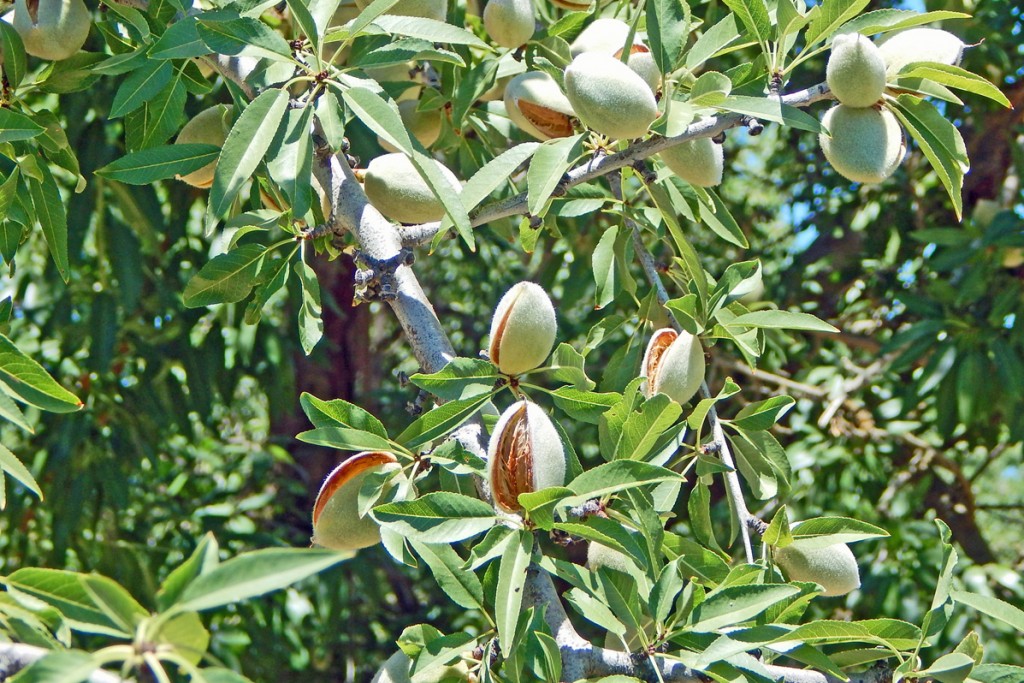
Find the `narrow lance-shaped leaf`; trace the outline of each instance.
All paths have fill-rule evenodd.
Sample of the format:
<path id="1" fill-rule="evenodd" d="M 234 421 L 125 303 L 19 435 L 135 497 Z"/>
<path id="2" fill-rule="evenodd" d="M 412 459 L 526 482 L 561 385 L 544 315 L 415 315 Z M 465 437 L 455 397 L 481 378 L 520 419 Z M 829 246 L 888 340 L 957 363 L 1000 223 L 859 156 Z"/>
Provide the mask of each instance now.
<path id="1" fill-rule="evenodd" d="M 203 266 L 189 281 L 183 293 L 183 303 L 190 308 L 221 303 L 233 303 L 247 297 L 253 286 L 262 260 L 266 256 L 267 248 L 259 244 L 246 244 L 224 254 L 219 255 Z"/>
<path id="2" fill-rule="evenodd" d="M 128 154 L 97 170 L 95 174 L 114 180 L 134 185 L 147 185 L 159 180 L 171 178 L 177 175 L 185 175 L 205 166 L 216 159 L 221 150 L 214 145 L 200 144 L 174 144 L 142 150 Z"/>
<path id="3" fill-rule="evenodd" d="M 81 401 L 57 383 L 40 364 L 19 350 L 10 339 L 0 333 L 0 390 L 5 392 L 24 402 L 50 412 L 64 413 L 76 411 L 82 407 Z"/>
<path id="4" fill-rule="evenodd" d="M 223 563 L 190 583 L 174 606 L 178 611 L 203 611 L 255 597 L 278 590 L 323 571 L 346 559 L 346 555 L 330 551 L 294 548 L 270 548 L 242 554 Z"/>
<path id="5" fill-rule="evenodd" d="M 957 217 L 961 218 L 963 208 L 961 195 L 964 176 L 970 167 L 965 144 L 958 130 L 931 103 L 909 95 L 899 95 L 891 109 L 920 147 L 947 191 L 953 204 Z"/>
<path id="6" fill-rule="evenodd" d="M 42 180 L 29 179 L 29 189 L 38 222 L 42 230 L 55 265 L 65 282 L 69 281 L 68 227 L 66 209 L 56 182 L 47 164 L 42 163 L 37 165 Z"/>
<path id="7" fill-rule="evenodd" d="M 472 537 L 490 529 L 497 521 L 493 508 L 488 504 L 478 499 L 459 494 L 443 492 L 426 494 L 414 500 L 389 503 L 374 508 L 374 514 L 378 520 L 403 536 L 426 543 L 452 543 Z"/>
<path id="8" fill-rule="evenodd" d="M 209 212 L 216 217 L 225 215 L 244 183 L 249 180 L 272 142 L 287 108 L 288 92 L 280 89 L 269 89 L 258 96 L 247 106 L 233 126 L 226 140 L 217 164 L 209 200 Z"/>

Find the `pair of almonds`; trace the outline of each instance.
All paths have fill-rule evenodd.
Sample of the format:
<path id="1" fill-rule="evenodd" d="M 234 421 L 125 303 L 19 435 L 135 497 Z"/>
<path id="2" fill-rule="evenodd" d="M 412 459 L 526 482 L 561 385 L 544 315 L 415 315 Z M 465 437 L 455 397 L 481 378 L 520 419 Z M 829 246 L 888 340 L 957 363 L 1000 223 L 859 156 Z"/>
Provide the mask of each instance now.
<path id="1" fill-rule="evenodd" d="M 832 49 L 826 68 L 827 83 L 839 103 L 827 111 L 822 122 L 831 134 L 819 136 L 819 143 L 826 158 L 837 172 L 853 182 L 878 183 L 889 177 L 901 163 L 906 151 L 906 136 L 896 117 L 882 102 L 887 83 L 907 64 L 918 62 L 934 62 L 950 65 L 958 65 L 966 45 L 952 33 L 935 28 L 915 28 L 896 34 L 878 46 L 862 35 L 856 33 L 839 35 L 832 41 Z"/>

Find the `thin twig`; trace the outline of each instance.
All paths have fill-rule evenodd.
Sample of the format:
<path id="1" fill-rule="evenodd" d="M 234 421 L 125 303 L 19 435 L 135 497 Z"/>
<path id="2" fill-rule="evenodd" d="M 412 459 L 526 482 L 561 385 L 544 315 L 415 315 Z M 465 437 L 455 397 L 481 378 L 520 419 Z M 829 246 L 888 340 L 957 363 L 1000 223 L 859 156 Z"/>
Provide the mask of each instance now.
<path id="1" fill-rule="evenodd" d="M 754 557 L 748 523 L 751 515 L 746 505 L 738 472 L 714 405 L 707 411 L 707 417 L 715 450 L 729 471 L 725 473 L 725 479 L 729 494 L 731 505 L 743 544 L 747 563 L 753 563 Z M 631 230 L 635 251 L 648 280 L 655 289 L 658 301 L 663 307 L 671 299 L 662 281 L 653 257 L 643 241 L 640 228 L 632 219 L 624 218 L 626 227 Z M 621 201 L 622 195 L 620 183 L 613 179 L 611 185 L 613 197 Z M 699 394 L 704 398 L 713 398 L 706 381 L 702 380 Z M 665 308 L 673 326 L 678 332 L 683 329 L 671 311 Z"/>
<path id="2" fill-rule="evenodd" d="M 562 186 L 566 189 L 596 179 L 645 159 L 659 152 L 692 139 L 715 136 L 731 128 L 743 125 L 745 115 L 728 112 L 701 119 L 689 125 L 683 133 L 673 137 L 656 136 L 640 141 L 617 153 L 584 162 L 568 172 Z M 523 192 L 512 197 L 496 201 L 473 212 L 470 218 L 471 226 L 478 227 L 498 219 L 511 216 L 525 214 L 528 210 L 527 193 Z M 399 227 L 402 243 L 408 246 L 418 246 L 430 242 L 440 229 L 440 222 L 430 222 L 425 224 Z M 781 98 L 782 103 L 796 107 L 804 107 L 831 97 L 827 84 L 821 83 L 810 88 L 789 94 Z"/>

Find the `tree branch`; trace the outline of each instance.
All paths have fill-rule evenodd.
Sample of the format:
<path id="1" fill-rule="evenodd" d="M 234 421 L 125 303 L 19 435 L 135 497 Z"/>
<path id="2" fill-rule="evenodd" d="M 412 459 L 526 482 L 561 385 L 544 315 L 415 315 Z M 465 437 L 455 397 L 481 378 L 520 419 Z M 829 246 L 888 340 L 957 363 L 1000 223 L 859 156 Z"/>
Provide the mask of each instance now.
<path id="1" fill-rule="evenodd" d="M 663 150 L 693 139 L 714 136 L 731 128 L 741 125 L 746 117 L 740 114 L 729 112 L 701 119 L 689 125 L 682 134 L 672 137 L 656 136 L 636 143 L 620 152 L 584 162 L 568 172 L 562 185 L 567 189 L 595 179 L 645 159 Z M 512 197 L 496 201 L 473 212 L 470 217 L 472 226 L 477 227 L 501 218 L 527 213 L 527 193 L 523 192 Z M 440 228 L 440 221 L 400 227 L 399 232 L 404 246 L 419 246 L 431 241 Z M 780 97 L 782 103 L 793 107 L 805 107 L 822 100 L 832 98 L 827 84 L 821 83 L 809 88 Z"/>

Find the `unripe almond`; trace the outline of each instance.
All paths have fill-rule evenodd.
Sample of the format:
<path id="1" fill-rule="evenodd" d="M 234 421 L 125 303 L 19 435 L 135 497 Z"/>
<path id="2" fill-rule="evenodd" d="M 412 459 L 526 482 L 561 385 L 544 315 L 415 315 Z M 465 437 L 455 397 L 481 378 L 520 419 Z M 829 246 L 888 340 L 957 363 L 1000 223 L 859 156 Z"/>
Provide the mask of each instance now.
<path id="1" fill-rule="evenodd" d="M 657 92 L 661 86 L 662 80 L 662 74 L 649 48 L 641 43 L 635 43 L 632 47 L 627 63 L 628 67 L 640 76 L 653 92 Z M 614 55 L 616 59 L 621 59 L 621 50 Z"/>
<path id="2" fill-rule="evenodd" d="M 488 455 L 488 470 L 491 490 L 495 506 L 499 509 L 510 513 L 521 512 L 518 495 L 564 484 L 566 465 L 561 439 L 553 422 L 539 406 L 525 399 L 510 406 L 500 417 L 489 442 Z"/>
<path id="3" fill-rule="evenodd" d="M 847 545 L 842 543 L 822 547 L 818 547 L 806 539 L 797 539 L 788 546 L 774 550 L 774 559 L 789 581 L 803 581 L 816 583 L 824 587 L 824 596 L 838 596 L 847 594 L 860 586 L 859 570 L 856 559 Z"/>
<path id="4" fill-rule="evenodd" d="M 566 69 L 564 77 L 566 96 L 580 120 L 591 129 L 603 135 L 616 139 L 636 138 L 644 135 L 658 115 L 658 107 L 652 90 L 642 78 L 625 64 L 611 55 L 592 52 L 579 54 Z"/>
<path id="5" fill-rule="evenodd" d="M 630 27 L 626 22 L 612 18 L 598 18 L 587 26 L 570 45 L 570 53 L 573 58 L 585 52 L 596 52 L 613 55 L 621 51 L 624 47 L 630 32 Z"/>
<path id="6" fill-rule="evenodd" d="M 415 62 L 409 62 L 380 67 L 365 69 L 366 75 L 381 84 L 390 83 L 407 83 L 411 85 L 405 88 L 395 99 L 399 102 L 413 100 L 418 100 L 422 90 L 422 78 Z"/>
<path id="7" fill-rule="evenodd" d="M 890 78 L 897 74 L 905 65 L 914 62 L 928 61 L 951 65 L 956 65 L 960 63 L 965 45 L 958 37 L 947 31 L 931 28 L 913 28 L 893 35 L 882 43 L 879 47 L 881 55 L 885 61 L 887 74 Z"/>
<path id="8" fill-rule="evenodd" d="M 840 103 L 852 107 L 871 107 L 882 97 L 886 81 L 886 65 L 881 52 L 869 39 L 858 33 L 839 35 L 833 40 L 826 70 L 826 77 L 829 87 Z"/>
<path id="9" fill-rule="evenodd" d="M 515 125 L 536 139 L 543 141 L 560 137 L 566 137 L 573 134 L 572 117 L 576 116 L 572 106 L 553 78 L 545 72 L 534 71 L 516 75 L 507 85 L 504 96 L 505 107 L 509 117 Z"/>
<path id="10" fill-rule="evenodd" d="M 703 349 L 698 338 L 685 331 L 678 333 L 670 328 L 663 328 L 655 332 L 646 350 L 642 366 L 642 375 L 646 380 L 643 390 L 648 398 L 658 393 L 664 394 L 676 402 L 683 404 L 690 400 L 699 390 L 705 374 L 705 362 Z"/>
<path id="11" fill-rule="evenodd" d="M 531 0 L 489 0 L 483 12 L 483 21 L 485 29 L 490 37 L 497 45 L 511 49 L 519 47 L 528 41 L 533 35 L 536 24 Z"/>
<path id="12" fill-rule="evenodd" d="M 316 499 L 313 512 L 313 533 L 312 542 L 316 545 L 336 550 L 354 550 L 371 546 L 381 541 L 378 524 L 369 516 L 360 517 L 358 507 L 358 494 L 365 477 L 371 473 L 379 471 L 387 464 L 398 462 L 394 455 L 384 452 L 361 452 L 350 457 L 332 471 L 325 480 Z"/>
<path id="13" fill-rule="evenodd" d="M 723 145 L 713 142 L 711 138 L 704 137 L 690 140 L 661 151 L 659 156 L 674 174 L 692 185 L 703 187 L 712 187 L 721 183 L 724 169 L 724 158 Z"/>
<path id="14" fill-rule="evenodd" d="M 442 219 L 445 209 L 407 156 L 401 153 L 392 153 L 377 157 L 368 164 L 364 176 L 364 190 L 368 199 L 385 217 L 400 223 L 420 223 Z M 438 169 L 454 188 L 460 187 L 457 177 L 441 163 L 433 160 Z"/>
<path id="15" fill-rule="evenodd" d="M 538 367 L 547 359 L 554 344 L 557 328 L 555 311 L 550 298 L 545 290 L 537 284 L 525 281 L 516 284 L 501 298 L 495 310 L 490 330 L 489 358 L 501 372 L 510 375 L 518 375 Z"/>
<path id="16" fill-rule="evenodd" d="M 587 567 L 592 571 L 596 571 L 600 568 L 604 567 L 628 574 L 635 572 L 636 567 L 630 558 L 622 552 L 591 540 L 588 546 L 587 559 Z"/>
<path id="17" fill-rule="evenodd" d="M 402 650 L 397 650 L 382 666 L 370 683 L 411 683 L 412 680 L 409 673 L 412 661 Z M 423 672 L 417 672 L 416 683 L 448 683 L 468 681 L 468 667 L 461 661 L 454 665 L 433 667 Z"/>
<path id="18" fill-rule="evenodd" d="M 822 123 L 831 133 L 831 137 L 821 134 L 819 141 L 826 158 L 837 172 L 852 181 L 866 183 L 880 183 L 895 171 L 905 154 L 906 144 L 902 128 L 894 114 L 887 109 L 865 108 L 855 108 L 840 104 L 830 109 L 823 118 Z"/>
<path id="19" fill-rule="evenodd" d="M 442 120 L 441 109 L 418 111 L 419 100 L 404 100 L 397 103 L 401 118 L 409 133 L 418 140 L 424 148 L 429 148 L 440 136 Z M 393 153 L 399 151 L 392 144 L 378 137 L 378 142 L 383 149 Z"/>
<path id="20" fill-rule="evenodd" d="M 223 104 L 218 104 L 199 113 L 184 126 L 175 140 L 176 144 L 208 144 L 222 147 L 232 126 L 231 115 L 231 106 Z M 198 188 L 209 188 L 212 184 L 216 168 L 216 160 L 201 168 L 183 176 L 178 176 L 179 180 Z"/>
<path id="21" fill-rule="evenodd" d="M 91 16 L 83 0 L 15 0 L 14 7 L 13 26 L 20 36 L 27 53 L 46 60 L 57 61 L 66 59 L 80 50 L 86 41 L 91 25 Z"/>

